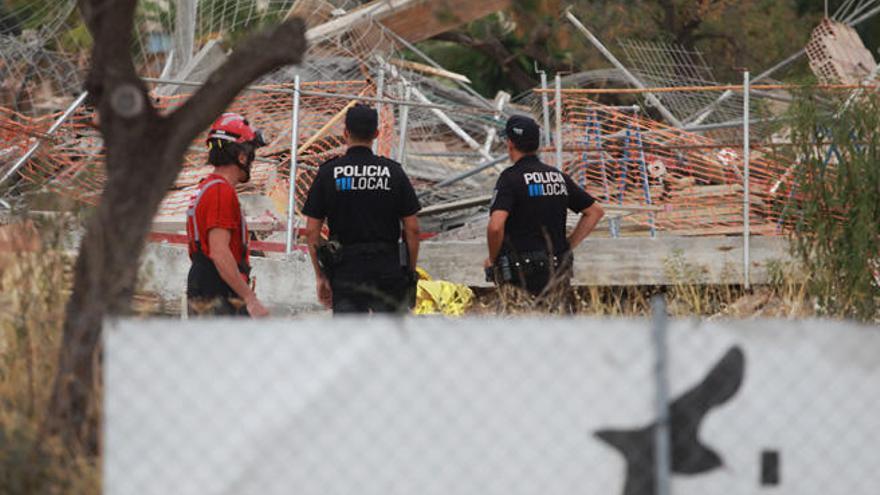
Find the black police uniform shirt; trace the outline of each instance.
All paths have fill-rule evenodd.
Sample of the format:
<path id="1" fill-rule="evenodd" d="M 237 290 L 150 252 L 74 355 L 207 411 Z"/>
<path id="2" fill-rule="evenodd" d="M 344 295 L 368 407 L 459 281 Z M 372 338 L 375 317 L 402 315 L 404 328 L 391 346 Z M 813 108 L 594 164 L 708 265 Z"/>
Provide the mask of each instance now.
<path id="1" fill-rule="evenodd" d="M 412 185 L 399 163 L 373 154 L 369 148 L 361 146 L 350 147 L 345 155 L 330 160 L 321 165 L 309 192 L 302 211 L 307 216 L 319 219 L 327 219 L 331 237 L 341 242 L 343 246 L 361 243 L 384 242 L 397 243 L 401 237 L 400 219 L 417 213 L 421 207 Z"/>
<path id="2" fill-rule="evenodd" d="M 569 249 L 566 233 L 567 208 L 578 214 L 595 203 L 595 199 L 580 187 L 567 175 L 555 168 L 542 163 L 536 155 L 529 155 L 522 158 L 502 172 L 497 182 L 490 211 L 503 210 L 509 213 L 505 226 L 505 238 L 501 253 L 508 253 L 511 249 L 517 253 L 548 251 L 547 238 L 551 243 L 553 254 L 563 253 Z"/>

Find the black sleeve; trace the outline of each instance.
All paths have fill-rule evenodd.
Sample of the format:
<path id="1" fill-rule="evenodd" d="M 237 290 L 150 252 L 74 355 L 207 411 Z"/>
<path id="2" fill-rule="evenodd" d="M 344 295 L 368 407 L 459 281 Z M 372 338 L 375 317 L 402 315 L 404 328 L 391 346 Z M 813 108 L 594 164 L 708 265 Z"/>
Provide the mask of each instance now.
<path id="1" fill-rule="evenodd" d="M 578 214 L 595 203 L 595 199 L 577 184 L 566 174 L 564 174 L 568 193 L 568 208 Z"/>
<path id="2" fill-rule="evenodd" d="M 325 185 L 326 179 L 326 172 L 327 168 L 322 166 L 319 170 L 309 190 L 306 200 L 302 209 L 302 213 L 310 218 L 322 219 L 326 218 L 328 213 L 328 208 L 331 198 L 326 197 L 328 196 Z"/>
<path id="3" fill-rule="evenodd" d="M 510 212 L 513 209 L 515 197 L 515 192 L 513 184 L 511 184 L 510 175 L 506 174 L 502 174 L 497 181 L 493 195 L 492 201 L 490 207 L 490 211 L 501 210 Z"/>
<path id="4" fill-rule="evenodd" d="M 400 218 L 411 216 L 416 214 L 421 208 L 420 203 L 413 187 L 409 179 L 401 167 L 399 170 L 400 176 L 399 182 L 401 188 L 399 192 L 397 210 Z"/>

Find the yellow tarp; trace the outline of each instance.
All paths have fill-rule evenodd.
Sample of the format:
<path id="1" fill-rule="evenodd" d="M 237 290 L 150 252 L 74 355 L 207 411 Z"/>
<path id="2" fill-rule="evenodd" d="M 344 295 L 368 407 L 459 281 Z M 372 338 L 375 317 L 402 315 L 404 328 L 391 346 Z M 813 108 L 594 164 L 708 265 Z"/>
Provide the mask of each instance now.
<path id="1" fill-rule="evenodd" d="M 413 312 L 418 315 L 424 315 L 441 314 L 449 316 L 462 316 L 472 303 L 474 295 L 472 290 L 467 286 L 446 281 L 433 280 L 427 272 L 418 267 L 417 271 L 420 278 L 418 282 L 415 306 Z"/>

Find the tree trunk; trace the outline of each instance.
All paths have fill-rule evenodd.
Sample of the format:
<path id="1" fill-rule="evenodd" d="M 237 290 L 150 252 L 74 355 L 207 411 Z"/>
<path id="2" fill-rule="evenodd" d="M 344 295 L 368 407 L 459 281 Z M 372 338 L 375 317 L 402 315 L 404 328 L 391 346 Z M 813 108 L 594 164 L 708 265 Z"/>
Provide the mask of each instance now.
<path id="1" fill-rule="evenodd" d="M 82 241 L 74 272 L 74 291 L 67 306 L 59 368 L 50 408 L 55 430 L 64 433 L 68 442 L 75 442 L 89 452 L 97 452 L 100 403 L 99 350 L 103 319 L 107 316 L 123 316 L 127 314 L 137 275 L 138 259 L 155 213 L 165 193 L 172 184 L 180 166 L 163 160 L 160 151 L 168 140 L 150 127 L 144 134 L 123 139 L 127 146 L 116 147 L 108 143 L 108 171 L 113 169 L 111 163 L 124 163 L 125 167 L 118 167 L 116 173 L 110 173 L 99 206 L 88 222 L 86 233 Z"/>
<path id="2" fill-rule="evenodd" d="M 299 62 L 306 48 L 303 23 L 295 19 L 282 24 L 272 31 L 258 34 L 243 42 L 228 59 L 184 105 L 167 117 L 159 116 L 150 102 L 145 88 L 136 73 L 128 50 L 136 0 L 80 0 L 80 9 L 95 41 L 87 87 L 93 103 L 98 107 L 106 151 L 107 182 L 98 207 L 88 222 L 75 268 L 73 292 L 67 306 L 59 364 L 47 418 L 47 431 L 59 435 L 68 449 L 94 454 L 99 451 L 100 398 L 100 343 L 104 318 L 128 315 L 136 281 L 139 258 L 153 219 L 163 198 L 179 173 L 187 147 L 228 105 L 237 94 L 255 79 L 276 68 Z"/>

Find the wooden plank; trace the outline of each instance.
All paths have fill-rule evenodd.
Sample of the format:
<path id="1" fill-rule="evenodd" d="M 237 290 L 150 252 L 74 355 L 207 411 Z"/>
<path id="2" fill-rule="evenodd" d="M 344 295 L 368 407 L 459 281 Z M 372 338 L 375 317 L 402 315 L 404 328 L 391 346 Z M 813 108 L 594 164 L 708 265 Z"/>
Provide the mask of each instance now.
<path id="1" fill-rule="evenodd" d="M 329 120 L 325 124 L 321 129 L 320 129 L 303 144 L 297 149 L 297 155 L 301 155 L 319 140 L 326 136 L 336 124 L 344 118 L 349 109 L 353 107 L 358 101 L 356 100 L 350 100 L 346 105 Z M 366 91 L 366 89 L 359 94 L 361 97 Z"/>
<path id="2" fill-rule="evenodd" d="M 732 185 L 713 185 L 705 186 L 691 185 L 687 187 L 679 189 L 673 189 L 673 194 L 679 197 L 686 197 L 690 199 L 707 197 L 726 196 L 741 196 L 742 192 L 742 186 L 738 184 Z"/>
<path id="3" fill-rule="evenodd" d="M 410 42 L 419 42 L 474 20 L 479 19 L 491 13 L 508 8 L 512 4 L 511 0 L 421 0 L 406 9 L 400 9 L 381 19 L 383 25 Z"/>
<path id="4" fill-rule="evenodd" d="M 439 69 L 431 66 L 411 61 L 399 59 L 391 59 L 389 62 L 399 67 L 412 70 L 430 75 L 458 81 L 468 84 L 472 82 L 467 76 L 443 69 Z"/>
<path id="5" fill-rule="evenodd" d="M 664 231 L 664 234 L 672 236 L 704 236 L 727 235 L 741 235 L 743 229 L 742 225 L 729 225 L 727 226 L 720 226 L 700 228 L 689 228 L 675 229 Z M 777 234 L 777 226 L 773 224 L 756 224 L 753 222 L 750 227 L 750 231 L 752 235 L 773 236 Z"/>
<path id="6" fill-rule="evenodd" d="M 403 38 L 411 42 L 422 41 L 466 23 L 510 6 L 511 0 L 375 0 L 356 8 L 341 16 L 307 30 L 306 37 L 310 44 L 318 44 L 327 39 L 360 27 L 372 20 L 381 22 L 387 27 Z M 361 40 L 365 45 L 372 46 L 369 41 Z"/>
<path id="7" fill-rule="evenodd" d="M 419 212 L 419 216 L 427 216 L 452 211 L 479 206 L 488 206 L 492 198 L 492 194 L 487 194 L 468 198 L 431 205 L 426 207 Z M 658 206 L 634 205 L 617 205 L 601 204 L 607 215 L 616 216 L 626 216 L 641 212 L 662 212 L 664 207 Z"/>
<path id="8" fill-rule="evenodd" d="M 288 12 L 285 16 L 285 20 L 294 17 L 299 17 L 308 22 L 307 28 L 311 28 L 324 23 L 332 18 L 333 5 L 323 0 L 296 0 L 293 4 Z"/>
<path id="9" fill-rule="evenodd" d="M 734 207 L 699 209 L 675 210 L 661 213 L 657 215 L 658 222 L 668 222 L 697 223 L 713 225 L 729 222 L 742 222 L 742 210 L 737 211 Z"/>
<path id="10" fill-rule="evenodd" d="M 741 237 L 675 237 L 611 239 L 590 238 L 576 251 L 574 284 L 584 286 L 671 285 L 682 282 L 705 284 L 738 284 L 742 282 L 743 241 Z M 485 241 L 474 241 L 423 242 L 420 251 L 420 264 L 435 278 L 480 287 L 487 287 L 491 285 L 485 281 L 482 264 L 487 255 Z M 760 284 L 769 282 L 769 266 L 775 261 L 790 261 L 786 239 L 782 237 L 758 237 L 751 238 L 750 249 L 751 258 L 750 273 L 752 283 Z"/>

